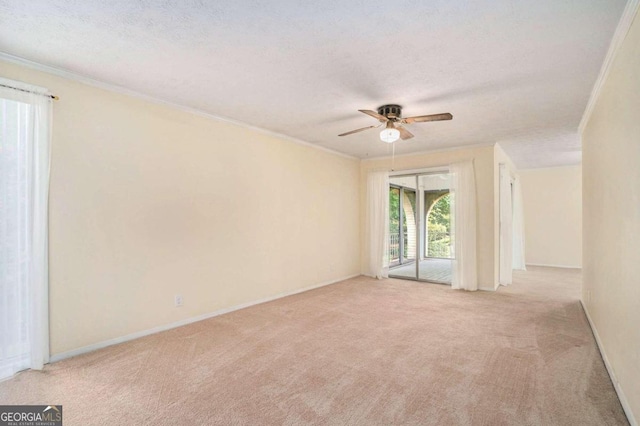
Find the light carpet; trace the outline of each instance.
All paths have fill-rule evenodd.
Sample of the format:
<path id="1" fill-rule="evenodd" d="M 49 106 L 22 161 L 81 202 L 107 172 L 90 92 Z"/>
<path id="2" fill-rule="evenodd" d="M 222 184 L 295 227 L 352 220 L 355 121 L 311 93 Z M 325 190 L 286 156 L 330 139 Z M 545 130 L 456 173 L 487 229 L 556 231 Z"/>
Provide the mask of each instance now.
<path id="1" fill-rule="evenodd" d="M 390 279 L 379 281 L 362 277 L 249 308 L 49 365 L 41 372 L 26 371 L 0 384 L 0 404 L 63 404 L 64 425 L 237 425 L 282 424 L 388 425 L 395 424 L 438 425 L 628 425 L 578 299 L 580 271 L 536 267 L 515 274 L 515 284 L 495 292 L 462 292 L 440 285 Z"/>

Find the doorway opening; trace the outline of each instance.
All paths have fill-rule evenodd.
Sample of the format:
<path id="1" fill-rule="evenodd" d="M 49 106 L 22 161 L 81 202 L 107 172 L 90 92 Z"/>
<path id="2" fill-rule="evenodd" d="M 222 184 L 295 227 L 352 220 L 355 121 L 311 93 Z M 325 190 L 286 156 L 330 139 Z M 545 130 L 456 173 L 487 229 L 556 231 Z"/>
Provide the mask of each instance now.
<path id="1" fill-rule="evenodd" d="M 454 251 L 451 224 L 452 208 L 449 173 L 445 171 L 433 172 L 394 176 L 390 177 L 389 199 L 390 203 L 389 227 L 390 231 L 389 240 L 389 276 L 399 278 L 447 284 L 451 284 Z"/>

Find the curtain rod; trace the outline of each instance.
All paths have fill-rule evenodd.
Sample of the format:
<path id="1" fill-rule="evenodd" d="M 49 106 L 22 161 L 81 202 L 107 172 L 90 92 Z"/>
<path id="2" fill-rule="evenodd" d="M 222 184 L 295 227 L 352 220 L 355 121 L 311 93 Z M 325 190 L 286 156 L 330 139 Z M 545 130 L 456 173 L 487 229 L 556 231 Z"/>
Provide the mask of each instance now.
<path id="1" fill-rule="evenodd" d="M 2 84 L 0 84 L 0 87 L 3 87 L 12 89 L 28 93 L 32 93 L 37 94 L 44 96 L 49 97 L 54 100 L 59 100 L 59 97 L 55 95 L 41 93 L 30 91 L 28 90 L 15 87 Z"/>
<path id="2" fill-rule="evenodd" d="M 404 170 L 394 171 L 393 170 L 389 171 L 389 178 L 398 177 L 410 176 L 421 175 L 431 175 L 446 174 L 450 172 L 448 167 L 444 166 L 442 167 L 434 167 L 419 169 L 408 169 Z"/>

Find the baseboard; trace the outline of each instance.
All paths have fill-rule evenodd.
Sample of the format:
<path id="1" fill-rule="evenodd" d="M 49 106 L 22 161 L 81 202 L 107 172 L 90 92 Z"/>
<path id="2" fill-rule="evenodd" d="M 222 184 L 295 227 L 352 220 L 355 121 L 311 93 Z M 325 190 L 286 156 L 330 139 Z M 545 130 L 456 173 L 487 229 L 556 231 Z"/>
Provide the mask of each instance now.
<path id="1" fill-rule="evenodd" d="M 499 288 L 499 284 L 498 286 L 493 286 L 491 287 L 481 286 L 479 284 L 478 289 L 480 291 L 486 291 L 495 292 Z"/>
<path id="2" fill-rule="evenodd" d="M 596 328 L 590 316 L 588 309 L 582 300 L 580 300 L 584 311 L 599 349 L 600 353 L 613 384 L 621 404 L 631 426 L 639 426 L 635 419 L 623 390 L 620 385 L 609 361 Z"/>
<path id="3" fill-rule="evenodd" d="M 194 317 L 189 318 L 168 324 L 137 332 L 93 344 L 72 350 L 50 356 L 50 363 L 60 361 L 72 357 L 136 339 L 193 323 L 249 307 L 279 299 L 333 284 L 362 275 L 360 274 L 354 274 L 348 276 L 324 282 L 300 289 L 287 292 L 280 293 L 276 295 L 237 305 Z"/>
<path id="4" fill-rule="evenodd" d="M 582 267 L 583 266 L 567 265 L 547 264 L 527 263 L 526 266 L 531 266 L 550 267 L 558 268 L 573 269 L 581 269 Z"/>

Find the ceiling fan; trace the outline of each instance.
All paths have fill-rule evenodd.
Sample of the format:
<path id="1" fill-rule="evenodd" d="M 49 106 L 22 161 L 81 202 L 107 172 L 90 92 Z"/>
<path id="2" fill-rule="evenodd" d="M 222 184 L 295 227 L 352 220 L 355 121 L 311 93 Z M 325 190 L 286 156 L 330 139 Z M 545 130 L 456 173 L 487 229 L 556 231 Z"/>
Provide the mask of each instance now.
<path id="1" fill-rule="evenodd" d="M 366 127 L 340 134 L 339 136 L 345 136 L 349 135 L 373 128 L 377 128 L 385 124 L 385 128 L 381 131 L 380 136 L 381 140 L 388 143 L 392 143 L 396 141 L 400 138 L 404 140 L 414 137 L 414 135 L 404 128 L 401 124 L 410 124 L 420 122 L 450 120 L 454 117 L 450 113 L 446 113 L 408 117 L 405 118 L 401 116 L 402 107 L 394 104 L 380 106 L 377 112 L 370 110 L 358 110 L 361 112 L 379 120 L 381 124 Z"/>

